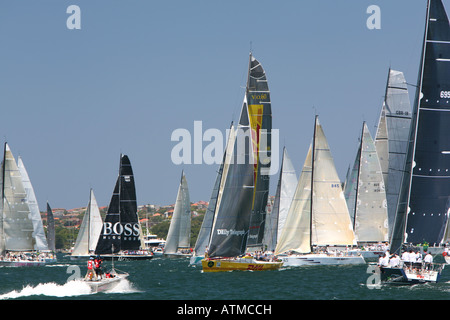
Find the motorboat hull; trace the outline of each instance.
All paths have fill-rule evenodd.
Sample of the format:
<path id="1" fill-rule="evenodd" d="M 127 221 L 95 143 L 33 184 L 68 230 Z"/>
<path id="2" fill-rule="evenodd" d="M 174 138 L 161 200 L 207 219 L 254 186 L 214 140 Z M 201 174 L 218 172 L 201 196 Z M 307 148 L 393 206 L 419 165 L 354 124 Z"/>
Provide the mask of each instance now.
<path id="1" fill-rule="evenodd" d="M 102 292 L 110 290 L 117 286 L 120 282 L 128 277 L 128 274 L 124 273 L 126 274 L 116 274 L 114 278 L 103 278 L 99 280 L 94 280 L 84 279 L 83 281 L 90 287 L 92 292 L 96 293 L 98 292 Z"/>

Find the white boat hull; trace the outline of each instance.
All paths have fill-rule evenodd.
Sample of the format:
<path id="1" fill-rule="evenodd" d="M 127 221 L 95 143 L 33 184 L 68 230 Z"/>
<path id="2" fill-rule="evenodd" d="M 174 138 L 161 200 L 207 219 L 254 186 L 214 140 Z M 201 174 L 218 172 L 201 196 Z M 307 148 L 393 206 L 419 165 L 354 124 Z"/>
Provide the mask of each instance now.
<path id="1" fill-rule="evenodd" d="M 421 263 L 415 263 L 410 267 L 404 266 L 403 264 L 398 267 L 379 267 L 377 266 L 375 270 L 379 273 L 381 277 L 381 281 L 386 283 L 393 284 L 408 284 L 431 283 L 438 283 L 441 273 L 445 266 L 441 264 L 433 264 L 433 267 L 429 270 Z"/>
<path id="2" fill-rule="evenodd" d="M 163 256 L 169 258 L 188 258 L 192 256 L 192 254 L 175 253 L 171 254 L 164 253 Z"/>
<path id="3" fill-rule="evenodd" d="M 45 261 L 32 261 L 21 260 L 17 261 L 0 261 L 0 267 L 35 267 L 44 266 L 48 263 Z"/>
<path id="4" fill-rule="evenodd" d="M 379 259 L 380 256 L 384 256 L 385 255 L 385 251 L 379 250 L 363 250 L 357 249 L 359 250 L 350 250 L 348 253 L 357 255 L 356 254 L 360 255 L 364 257 L 364 259 Z"/>
<path id="5" fill-rule="evenodd" d="M 306 254 L 302 255 L 298 255 L 280 256 L 277 257 L 282 260 L 284 266 L 289 266 L 296 267 L 294 266 L 317 265 L 348 265 L 365 264 L 365 259 L 361 256 L 338 256 L 323 254 Z"/>
<path id="6" fill-rule="evenodd" d="M 117 286 L 120 282 L 128 277 L 128 276 L 127 272 L 123 274 L 115 274 L 115 278 L 103 278 L 99 280 L 90 280 L 86 279 L 82 280 L 86 282 L 91 289 L 91 291 L 95 293 L 100 292 L 102 292 L 110 290 Z"/>
<path id="7" fill-rule="evenodd" d="M 202 265 L 202 259 L 204 259 L 204 256 L 191 256 L 190 259 L 190 265 L 194 265 L 198 266 Z"/>

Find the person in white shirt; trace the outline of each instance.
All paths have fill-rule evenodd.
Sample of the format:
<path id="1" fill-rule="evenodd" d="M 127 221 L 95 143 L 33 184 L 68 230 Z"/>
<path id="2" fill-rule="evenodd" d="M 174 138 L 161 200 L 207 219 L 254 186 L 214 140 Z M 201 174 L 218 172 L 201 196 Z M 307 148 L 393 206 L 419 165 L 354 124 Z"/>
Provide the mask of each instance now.
<path id="1" fill-rule="evenodd" d="M 413 263 L 416 262 L 416 253 L 411 249 L 409 253 L 409 262 Z"/>
<path id="2" fill-rule="evenodd" d="M 426 269 L 429 270 L 430 270 L 433 262 L 433 258 L 431 254 L 429 253 L 427 253 L 424 259 Z"/>
<path id="3" fill-rule="evenodd" d="M 390 267 L 398 267 L 400 260 L 397 254 L 394 254 L 390 260 Z"/>
<path id="4" fill-rule="evenodd" d="M 417 251 L 416 254 L 416 262 L 422 262 L 422 255 L 420 251 Z"/>
<path id="5" fill-rule="evenodd" d="M 381 254 L 378 261 L 378 265 L 384 267 L 390 266 L 389 265 L 389 259 L 385 256 L 381 256 Z"/>
<path id="6" fill-rule="evenodd" d="M 409 262 L 410 260 L 409 256 L 409 252 L 408 251 L 404 251 L 401 257 L 401 260 L 405 262 Z"/>

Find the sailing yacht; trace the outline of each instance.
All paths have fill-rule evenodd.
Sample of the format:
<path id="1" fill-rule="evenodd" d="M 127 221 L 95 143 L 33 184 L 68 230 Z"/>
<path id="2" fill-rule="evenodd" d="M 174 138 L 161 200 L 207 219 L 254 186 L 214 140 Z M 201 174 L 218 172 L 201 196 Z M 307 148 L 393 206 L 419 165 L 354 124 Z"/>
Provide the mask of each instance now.
<path id="1" fill-rule="evenodd" d="M 326 138 L 316 115 L 315 122 L 313 140 L 308 152 L 297 186 L 282 233 L 275 249 L 275 254 L 282 259 L 284 266 L 296 266 L 325 264 L 329 265 L 352 264 L 365 264 L 364 258 L 360 255 L 348 254 L 347 248 L 356 244 L 356 240 L 342 188 Z"/>
<path id="2" fill-rule="evenodd" d="M 232 126 L 226 148 L 217 196 L 207 253 L 202 261 L 202 268 L 204 272 L 211 272 L 241 270 L 250 270 L 257 271 L 281 268 L 282 263 L 277 261 L 262 261 L 247 253 L 262 250 L 266 217 L 265 210 L 267 203 L 269 183 L 271 127 L 271 113 L 270 94 L 264 69 L 257 59 L 250 53 L 248 80 L 239 122 L 236 129 Z"/>
<path id="3" fill-rule="evenodd" d="M 172 218 L 169 228 L 164 249 L 164 256 L 173 258 L 182 257 L 190 257 L 192 254 L 190 250 L 191 222 L 191 209 L 189 193 L 186 177 L 183 170 L 181 177 Z"/>
<path id="4" fill-rule="evenodd" d="M 46 264 L 45 254 L 41 254 L 37 251 L 36 242 L 36 237 L 39 238 L 39 249 L 45 249 L 40 230 L 34 228 L 40 223 L 36 221 L 37 217 L 32 213 L 28 201 L 31 190 L 27 190 L 31 185 L 27 175 L 25 186 L 24 179 L 8 144 L 4 144 L 4 155 L 2 165 L 2 182 L 1 186 L 2 206 L 2 214 L 0 220 L 0 266 L 41 266 Z"/>
<path id="5" fill-rule="evenodd" d="M 425 29 L 419 73 L 408 146 L 404 173 L 402 179 L 398 205 L 392 232 L 390 252 L 397 253 L 405 246 L 417 246 L 424 248 L 423 244 L 428 243 L 427 252 L 434 254 L 444 250 L 440 246 L 445 240 L 449 212 L 450 178 L 450 142 L 448 138 L 450 134 L 450 93 L 448 84 L 450 75 L 450 25 L 445 9 L 441 0 L 428 0 L 426 15 Z M 410 266 L 402 262 L 398 267 L 380 267 L 376 270 L 381 274 L 382 282 L 394 278 L 396 283 L 416 283 L 437 282 L 444 267 L 444 264 L 434 263 L 427 269 L 422 263 Z"/>
<path id="6" fill-rule="evenodd" d="M 425 243 L 429 244 L 428 250 L 436 249 L 433 253 L 441 253 L 448 220 L 450 192 L 450 142 L 448 138 L 450 134 L 450 90 L 448 84 L 450 80 L 450 30 L 449 21 L 444 7 L 441 0 L 429 0 L 427 10 L 425 32 L 416 94 L 414 104 L 408 150 L 396 217 L 391 242 L 391 252 L 398 250 L 403 244 L 408 245 L 419 246 Z"/>
<path id="7" fill-rule="evenodd" d="M 385 253 L 388 248 L 381 243 L 387 243 L 388 239 L 388 219 L 386 195 L 383 176 L 377 151 L 374 142 L 365 122 L 364 121 L 359 146 L 352 170 L 347 178 L 345 185 L 344 192 L 358 245 L 363 248 L 360 252 L 366 259 L 371 258 L 377 258 Z M 380 251 L 383 246 L 384 250 Z"/>
<path id="8" fill-rule="evenodd" d="M 90 197 L 88 205 L 82 222 L 80 228 L 73 250 L 70 256 L 70 260 L 76 260 L 82 258 L 88 258 L 92 253 L 93 255 L 97 244 L 97 242 L 101 232 L 103 223 L 98 206 L 94 193 L 92 189 L 90 189 Z"/>
<path id="9" fill-rule="evenodd" d="M 100 255 L 104 258 L 109 259 L 115 258 L 120 261 L 137 260 L 146 260 L 154 258 L 152 253 L 145 249 L 142 237 L 142 229 L 138 218 L 137 211 L 136 193 L 133 173 L 130 161 L 127 155 L 121 154 L 120 158 L 119 173 L 113 193 L 98 241 L 95 250 L 95 254 Z"/>

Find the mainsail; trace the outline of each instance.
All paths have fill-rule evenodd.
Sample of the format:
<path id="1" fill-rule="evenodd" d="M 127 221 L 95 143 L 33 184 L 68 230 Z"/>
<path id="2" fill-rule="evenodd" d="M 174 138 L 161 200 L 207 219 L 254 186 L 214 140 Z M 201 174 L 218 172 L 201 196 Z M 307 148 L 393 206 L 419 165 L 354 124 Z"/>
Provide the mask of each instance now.
<path id="1" fill-rule="evenodd" d="M 259 61 L 250 54 L 248 77 L 246 92 L 249 125 L 251 129 L 253 153 L 253 177 L 254 183 L 252 211 L 247 246 L 262 248 L 265 227 L 266 209 L 269 191 L 269 179 L 271 148 L 271 140 L 272 118 L 270 95 L 268 84 L 265 72 Z"/>
<path id="2" fill-rule="evenodd" d="M 227 147 L 225 163 L 223 169 L 217 201 L 208 253 L 209 257 L 234 257 L 243 254 L 248 246 L 262 250 L 265 224 L 269 185 L 271 134 L 271 112 L 270 95 L 264 70 L 259 62 L 250 54 L 248 78 L 246 91 L 238 125 L 235 131 L 231 131 Z"/>
<path id="3" fill-rule="evenodd" d="M 387 204 L 382 172 L 380 163 L 375 145 L 365 122 L 364 121 L 360 144 L 351 175 L 351 180 L 346 185 L 346 190 L 345 195 L 349 209 L 353 222 L 355 234 L 358 242 L 376 242 L 388 240 L 388 235 Z"/>
<path id="4" fill-rule="evenodd" d="M 48 250 L 48 245 L 42 221 L 38 204 L 33 187 L 30 180 L 26 169 L 24 165 L 21 156 L 18 157 L 17 166 L 22 178 L 22 182 L 27 195 L 27 200 L 31 215 L 34 231 L 33 236 L 36 241 L 35 250 Z"/>
<path id="5" fill-rule="evenodd" d="M 168 233 L 164 250 L 164 253 L 169 254 L 174 254 L 180 249 L 186 249 L 190 248 L 191 215 L 189 191 L 186 178 L 184 172 L 182 172 L 180 183 L 178 190 L 176 201 L 173 214 Z"/>
<path id="6" fill-rule="evenodd" d="M 253 165 L 253 151 L 249 142 L 251 138 L 249 127 L 249 122 L 246 97 L 244 97 L 240 120 L 236 130 L 231 129 L 227 147 L 225 160 L 212 228 L 211 236 L 208 251 L 208 257 L 235 257 L 243 254 L 246 250 L 254 192 L 253 191 L 254 168 Z"/>
<path id="7" fill-rule="evenodd" d="M 96 247 L 102 227 L 102 220 L 96 199 L 93 191 L 91 188 L 89 202 L 76 240 L 72 254 L 73 256 L 84 255 L 89 255 L 89 253 L 94 251 Z"/>
<path id="8" fill-rule="evenodd" d="M 276 248 L 275 255 L 288 251 L 295 251 L 299 253 L 310 253 L 313 246 L 344 245 L 355 245 L 355 236 L 353 231 L 347 206 L 331 153 L 323 129 L 316 116 L 313 142 L 308 152 L 286 221 L 282 234 Z"/>
<path id="9" fill-rule="evenodd" d="M 194 250 L 194 256 L 203 256 L 207 250 L 209 241 L 211 236 L 211 231 L 214 219 L 215 212 L 219 202 L 219 197 L 222 193 L 218 192 L 221 190 L 221 183 L 223 174 L 225 168 L 228 169 L 228 164 L 226 164 L 227 158 L 227 154 L 228 146 L 233 145 L 235 136 L 234 127 L 232 123 L 230 130 L 230 133 L 228 137 L 227 144 L 224 153 L 222 162 L 219 168 L 209 202 L 208 207 L 204 216 L 203 220 L 196 243 Z"/>
<path id="10" fill-rule="evenodd" d="M 8 144 L 4 144 L 4 155 L 2 169 L 2 199 L 3 209 L 1 237 L 3 246 L 0 251 L 26 251 L 35 249 L 35 239 L 33 235 L 34 230 L 29 206 L 27 200 L 27 194 L 24 187 L 21 174 Z"/>
<path id="11" fill-rule="evenodd" d="M 56 233 L 55 227 L 55 223 L 53 213 L 51 208 L 48 202 L 47 203 L 47 238 L 48 246 L 49 250 L 54 251 L 56 250 L 56 236 L 55 231 Z"/>
<path id="12" fill-rule="evenodd" d="M 103 226 L 95 251 L 96 254 L 103 254 L 116 253 L 122 250 L 138 250 L 141 246 L 141 229 L 137 214 L 137 210 L 136 193 L 133 172 L 129 158 L 125 155 L 121 155 L 120 160 L 119 173 Z"/>
<path id="13" fill-rule="evenodd" d="M 425 33 L 414 108 L 410 139 L 404 177 L 402 183 L 402 189 L 392 238 L 391 251 L 398 249 L 403 241 L 407 243 L 418 244 L 426 241 L 431 245 L 437 245 L 442 242 L 448 217 L 447 212 L 447 204 L 450 194 L 450 80 L 450 28 L 448 18 L 441 0 L 429 0 L 427 9 Z"/>
<path id="14" fill-rule="evenodd" d="M 279 239 L 287 217 L 298 182 L 296 172 L 288 154 L 286 148 L 284 148 L 281 168 L 276 192 L 274 201 L 273 210 L 266 220 L 265 243 L 268 251 L 274 251 L 277 243 Z"/>
<path id="15" fill-rule="evenodd" d="M 389 69 L 385 98 L 383 104 L 375 138 L 375 143 L 381 166 L 383 173 L 383 178 L 386 192 L 389 232 L 391 235 L 397 207 L 401 183 L 405 162 L 411 124 L 411 118 L 412 114 L 406 80 L 402 72 Z"/>

